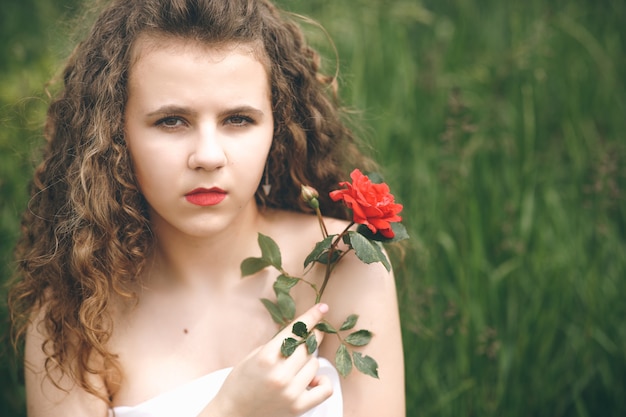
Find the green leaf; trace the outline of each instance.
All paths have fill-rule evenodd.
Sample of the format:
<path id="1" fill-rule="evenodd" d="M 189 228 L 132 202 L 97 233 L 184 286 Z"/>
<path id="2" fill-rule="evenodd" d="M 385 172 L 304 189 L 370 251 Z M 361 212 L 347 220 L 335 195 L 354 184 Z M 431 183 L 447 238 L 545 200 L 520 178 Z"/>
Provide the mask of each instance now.
<path id="1" fill-rule="evenodd" d="M 348 330 L 352 329 L 356 324 L 359 317 L 359 316 L 355 314 L 351 314 L 344 322 L 340 328 L 341 331 Z"/>
<path id="2" fill-rule="evenodd" d="M 278 305 L 267 299 L 263 298 L 262 297 L 261 301 L 270 314 L 274 322 L 278 324 L 283 325 L 285 324 L 285 320 L 284 320 Z"/>
<path id="3" fill-rule="evenodd" d="M 363 346 L 367 345 L 370 341 L 372 337 L 372 333 L 367 330 L 359 330 L 354 332 L 347 336 L 344 340 L 347 343 L 353 346 Z"/>
<path id="4" fill-rule="evenodd" d="M 370 240 L 388 240 L 388 238 L 386 238 L 379 233 L 373 233 L 367 226 L 363 224 L 359 224 L 356 230 L 357 232 L 365 237 Z"/>
<path id="5" fill-rule="evenodd" d="M 327 258 L 327 255 L 323 255 L 330 249 L 334 235 L 330 235 L 321 241 L 316 244 L 313 250 L 306 258 L 304 262 L 305 269 L 311 263 L 316 261 L 324 263 L 319 259 L 324 259 L 324 262 Z"/>
<path id="6" fill-rule="evenodd" d="M 378 373 L 378 365 L 376 361 L 372 358 L 368 356 L 363 356 L 358 352 L 354 352 L 353 356 L 354 358 L 354 365 L 360 372 L 378 379 L 379 378 Z"/>
<path id="7" fill-rule="evenodd" d="M 370 240 L 378 241 L 383 243 L 387 243 L 401 241 L 409 238 L 409 236 L 405 226 L 399 222 L 390 223 L 392 231 L 394 232 L 394 238 L 388 238 L 379 233 L 372 233 L 367 226 L 361 224 L 357 228 L 357 232 L 365 237 Z"/>
<path id="8" fill-rule="evenodd" d="M 394 242 L 404 240 L 409 238 L 409 236 L 408 232 L 406 228 L 402 223 L 398 222 L 390 223 L 395 236 L 388 242 Z"/>
<path id="9" fill-rule="evenodd" d="M 321 322 L 316 325 L 316 327 L 317 329 L 325 333 L 333 334 L 337 333 L 337 330 L 328 323 L 326 322 Z"/>
<path id="10" fill-rule="evenodd" d="M 382 243 L 380 242 L 374 241 L 370 243 L 372 243 L 374 248 L 379 252 L 379 255 L 381 259 L 381 262 L 385 267 L 387 271 L 391 271 L 391 265 L 388 259 L 383 250 Z"/>
<path id="11" fill-rule="evenodd" d="M 281 352 L 283 356 L 288 357 L 292 355 L 297 347 L 302 343 L 302 341 L 298 341 L 295 339 L 290 337 L 285 339 L 284 339 L 282 344 L 281 347 Z"/>
<path id="12" fill-rule="evenodd" d="M 335 249 L 329 259 L 328 254 L 328 252 L 326 252 L 316 260 L 318 262 L 325 265 L 329 263 L 333 263 L 337 261 L 340 256 L 340 255 L 344 252 L 338 249 Z"/>
<path id="13" fill-rule="evenodd" d="M 352 247 L 351 245 L 350 236 L 350 232 L 347 233 L 342 236 L 342 241 L 347 245 L 350 247 Z"/>
<path id="14" fill-rule="evenodd" d="M 256 273 L 270 265 L 270 264 L 261 258 L 250 257 L 243 260 L 240 267 L 242 275 L 243 277 L 255 274 Z"/>
<path id="15" fill-rule="evenodd" d="M 295 316 L 295 311 L 296 309 L 295 302 L 292 297 L 288 294 L 282 292 L 277 294 L 277 304 L 284 321 L 291 321 Z"/>
<path id="16" fill-rule="evenodd" d="M 384 182 L 384 180 L 381 174 L 376 172 L 369 172 L 371 173 L 367 173 L 366 175 L 371 182 L 375 184 L 380 184 Z"/>
<path id="17" fill-rule="evenodd" d="M 341 344 L 336 352 L 335 359 L 335 364 L 338 371 L 341 375 L 345 377 L 351 372 L 352 368 L 352 358 L 345 345 Z"/>
<path id="18" fill-rule="evenodd" d="M 391 267 L 386 256 L 377 242 L 371 241 L 358 232 L 352 231 L 348 233 L 350 241 L 350 244 L 353 248 L 358 258 L 365 263 L 370 264 L 376 262 L 381 262 L 389 271 Z"/>
<path id="19" fill-rule="evenodd" d="M 276 295 L 281 292 L 289 294 L 291 288 L 298 284 L 299 280 L 298 278 L 292 278 L 285 275 L 280 275 L 274 283 L 273 288 Z"/>
<path id="20" fill-rule="evenodd" d="M 306 338 L 306 342 L 307 350 L 309 354 L 313 354 L 317 348 L 318 344 L 314 333 L 312 333 Z"/>
<path id="21" fill-rule="evenodd" d="M 282 269 L 282 262 L 280 250 L 278 246 L 273 239 L 260 233 L 258 235 L 258 243 L 262 253 L 262 257 L 261 258 L 279 270 Z"/>
<path id="22" fill-rule="evenodd" d="M 307 337 L 309 332 L 308 331 L 306 324 L 300 321 L 297 321 L 292 327 L 292 333 L 297 336 L 303 338 Z"/>

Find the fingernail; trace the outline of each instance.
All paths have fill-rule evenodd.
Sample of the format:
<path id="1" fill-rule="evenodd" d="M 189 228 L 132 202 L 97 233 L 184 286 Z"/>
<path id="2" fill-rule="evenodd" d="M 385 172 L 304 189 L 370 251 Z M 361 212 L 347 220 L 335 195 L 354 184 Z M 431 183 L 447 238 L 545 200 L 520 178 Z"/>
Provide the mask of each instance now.
<path id="1" fill-rule="evenodd" d="M 321 313 L 325 313 L 328 312 L 329 308 L 329 306 L 328 305 L 324 303 L 320 303 L 319 305 L 318 303 L 318 308 Z"/>

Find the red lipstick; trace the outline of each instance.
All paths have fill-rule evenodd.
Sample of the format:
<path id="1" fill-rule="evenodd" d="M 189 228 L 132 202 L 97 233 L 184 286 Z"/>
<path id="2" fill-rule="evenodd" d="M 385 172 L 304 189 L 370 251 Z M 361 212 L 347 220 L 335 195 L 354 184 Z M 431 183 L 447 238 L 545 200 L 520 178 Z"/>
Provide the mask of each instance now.
<path id="1" fill-rule="evenodd" d="M 219 188 L 215 187 L 209 189 L 203 188 L 197 188 L 191 191 L 185 195 L 185 199 L 192 204 L 199 206 L 211 206 L 216 205 L 223 201 L 227 194 L 225 191 Z"/>

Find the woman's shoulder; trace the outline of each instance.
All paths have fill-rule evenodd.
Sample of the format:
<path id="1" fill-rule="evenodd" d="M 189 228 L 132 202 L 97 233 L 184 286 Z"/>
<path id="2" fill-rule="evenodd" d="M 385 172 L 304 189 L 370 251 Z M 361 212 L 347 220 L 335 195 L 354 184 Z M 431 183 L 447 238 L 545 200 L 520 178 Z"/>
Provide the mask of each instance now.
<path id="1" fill-rule="evenodd" d="M 367 264 L 360 260 L 353 251 L 349 251 L 334 268 L 324 296 L 325 300 L 347 306 L 354 303 L 362 304 L 377 298 L 383 293 L 395 296 L 395 285 L 392 271 L 379 262 Z M 276 211 L 270 214 L 272 228 L 268 227 L 268 235 L 275 240 L 288 263 L 300 269 L 305 259 L 323 237 L 317 217 L 312 214 L 299 213 L 282 211 Z M 336 235 L 341 233 L 351 222 L 334 218 L 323 218 L 329 235 Z M 307 273 L 312 280 L 319 284 L 323 279 L 325 267 L 319 264 L 313 274 Z M 340 249 L 345 250 L 346 246 L 340 243 Z M 357 298 L 347 296 L 352 295 Z"/>
<path id="2" fill-rule="evenodd" d="M 67 415 L 73 411 L 83 415 L 102 415 L 106 413 L 107 405 L 104 400 L 108 395 L 103 376 L 95 372 L 86 372 L 84 381 L 92 387 L 92 393 L 85 390 L 71 375 L 71 368 L 78 368 L 75 358 L 65 362 L 51 361 L 49 354 L 51 353 L 47 347 L 56 344 L 62 343 L 67 351 L 71 351 L 73 346 L 77 344 L 75 335 L 69 336 L 64 341 L 54 340 L 48 330 L 46 324 L 46 316 L 49 310 L 53 307 L 50 300 L 53 295 L 51 291 L 45 291 L 44 301 L 34 310 L 25 335 L 24 358 L 25 364 L 24 371 L 27 405 L 30 415 Z M 94 355 L 90 355 L 87 366 L 91 369 L 101 369 L 101 363 Z M 79 357 L 78 353 L 72 352 L 69 357 Z"/>
<path id="3" fill-rule="evenodd" d="M 323 236 L 318 218 L 314 214 L 282 210 L 266 210 L 263 215 L 264 219 L 264 224 L 262 228 L 261 233 L 268 235 L 278 242 L 280 240 L 290 245 L 305 246 L 316 242 L 322 240 Z M 338 234 L 348 226 L 349 222 L 345 220 L 328 217 L 324 217 L 324 222 L 329 234 Z"/>

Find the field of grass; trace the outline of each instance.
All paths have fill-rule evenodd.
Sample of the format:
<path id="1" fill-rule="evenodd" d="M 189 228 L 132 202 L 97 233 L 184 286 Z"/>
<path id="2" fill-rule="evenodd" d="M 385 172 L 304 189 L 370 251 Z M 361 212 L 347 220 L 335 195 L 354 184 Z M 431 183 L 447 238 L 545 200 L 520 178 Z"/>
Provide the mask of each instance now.
<path id="1" fill-rule="evenodd" d="M 412 238 L 403 262 L 397 264 L 405 342 L 407 415 L 441 417 L 626 416 L 626 3 L 622 0 L 521 1 L 475 0 L 281 0 L 288 9 L 311 16 L 325 27 L 339 50 L 342 96 L 346 104 L 361 111 L 355 118 L 384 169 L 385 178 L 405 207 L 405 221 Z M 26 203 L 25 184 L 29 175 L 44 104 L 40 94 L 44 83 L 52 74 L 64 45 L 58 41 L 65 29 L 54 22 L 71 1 L 24 0 L 0 18 L 0 272 L 5 278 L 10 272 L 10 251 L 18 229 L 18 214 Z M 22 395 L 14 361 L 7 354 L 0 364 L 0 415 L 23 416 Z M 324 52 L 326 69 L 334 71 L 334 55 L 321 29 L 309 24 L 306 30 Z M 6 307 L 0 303 L 0 315 L 6 317 Z"/>

